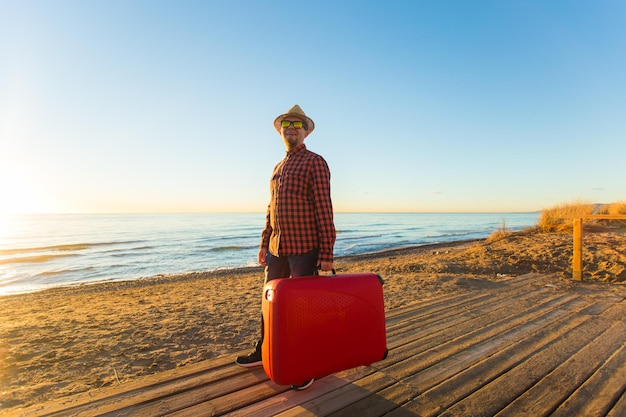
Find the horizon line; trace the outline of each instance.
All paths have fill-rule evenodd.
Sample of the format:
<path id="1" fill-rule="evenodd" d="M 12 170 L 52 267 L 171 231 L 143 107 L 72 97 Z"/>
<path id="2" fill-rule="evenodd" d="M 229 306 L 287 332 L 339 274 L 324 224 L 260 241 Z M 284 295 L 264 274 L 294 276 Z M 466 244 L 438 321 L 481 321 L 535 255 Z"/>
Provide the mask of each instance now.
<path id="1" fill-rule="evenodd" d="M 262 211 L 224 211 L 220 210 L 218 211 L 156 211 L 152 212 L 148 211 L 108 212 L 104 211 L 100 212 L 92 212 L 88 211 L 82 212 L 24 212 L 0 213 L 0 216 L 33 215 L 147 215 L 170 214 L 266 214 Z M 470 211 L 449 210 L 433 211 L 435 210 L 415 211 L 404 210 L 394 211 L 389 211 L 385 210 L 379 211 L 362 211 L 342 210 L 334 211 L 334 214 L 430 214 L 435 213 L 439 214 L 443 213 L 458 214 L 479 214 L 502 213 L 539 213 L 545 209 L 540 210 L 518 211 L 486 210 L 468 210 Z"/>

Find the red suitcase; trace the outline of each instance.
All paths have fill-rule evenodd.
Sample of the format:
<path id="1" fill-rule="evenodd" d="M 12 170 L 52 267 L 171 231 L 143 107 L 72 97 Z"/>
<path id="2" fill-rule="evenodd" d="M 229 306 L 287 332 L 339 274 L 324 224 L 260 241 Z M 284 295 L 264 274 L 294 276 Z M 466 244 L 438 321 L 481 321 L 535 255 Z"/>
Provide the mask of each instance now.
<path id="1" fill-rule="evenodd" d="M 339 371 L 383 360 L 387 354 L 382 280 L 378 275 L 367 273 L 275 279 L 266 284 L 263 291 L 262 308 L 264 323 L 264 338 L 262 346 L 263 367 L 267 375 L 276 383 L 282 385 L 300 384 L 314 378 L 319 378 Z"/>

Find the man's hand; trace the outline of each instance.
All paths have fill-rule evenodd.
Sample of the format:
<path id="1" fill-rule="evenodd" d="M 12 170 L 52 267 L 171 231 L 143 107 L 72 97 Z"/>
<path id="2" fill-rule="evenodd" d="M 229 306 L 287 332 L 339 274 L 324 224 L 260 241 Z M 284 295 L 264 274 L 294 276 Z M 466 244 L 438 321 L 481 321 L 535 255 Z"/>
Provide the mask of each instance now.
<path id="1" fill-rule="evenodd" d="M 266 248 L 261 248 L 258 253 L 258 263 L 263 266 L 266 266 L 266 264 L 268 249 Z"/>
<path id="2" fill-rule="evenodd" d="M 333 262 L 331 261 L 322 261 L 324 262 L 320 262 L 320 270 L 325 271 L 332 271 L 333 269 Z"/>

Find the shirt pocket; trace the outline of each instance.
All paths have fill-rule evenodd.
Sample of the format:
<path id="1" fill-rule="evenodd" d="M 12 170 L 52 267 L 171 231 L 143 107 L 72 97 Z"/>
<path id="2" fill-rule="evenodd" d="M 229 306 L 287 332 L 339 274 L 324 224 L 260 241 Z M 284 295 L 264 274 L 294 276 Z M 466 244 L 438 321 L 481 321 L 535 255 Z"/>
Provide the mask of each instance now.
<path id="1" fill-rule="evenodd" d="M 280 184 L 281 192 L 288 196 L 296 199 L 310 201 L 310 195 L 307 178 L 303 173 L 296 172 L 294 173 L 289 173 L 283 174 L 281 183 Z"/>

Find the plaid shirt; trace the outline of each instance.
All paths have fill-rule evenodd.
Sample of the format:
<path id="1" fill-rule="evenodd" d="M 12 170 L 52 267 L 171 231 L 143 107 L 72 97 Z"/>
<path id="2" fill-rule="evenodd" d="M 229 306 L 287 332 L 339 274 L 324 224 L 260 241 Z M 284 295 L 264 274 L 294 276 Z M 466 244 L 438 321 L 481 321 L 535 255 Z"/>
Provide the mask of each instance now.
<path id="1" fill-rule="evenodd" d="M 325 160 L 319 155 L 307 150 L 304 144 L 287 152 L 286 157 L 275 166 L 270 183 L 271 197 L 267 212 L 265 228 L 262 233 L 261 248 L 267 248 L 275 256 L 300 255 L 319 247 L 318 262 L 333 261 L 333 249 L 336 237 L 336 233 L 333 221 L 333 212 L 330 194 L 330 170 Z"/>

